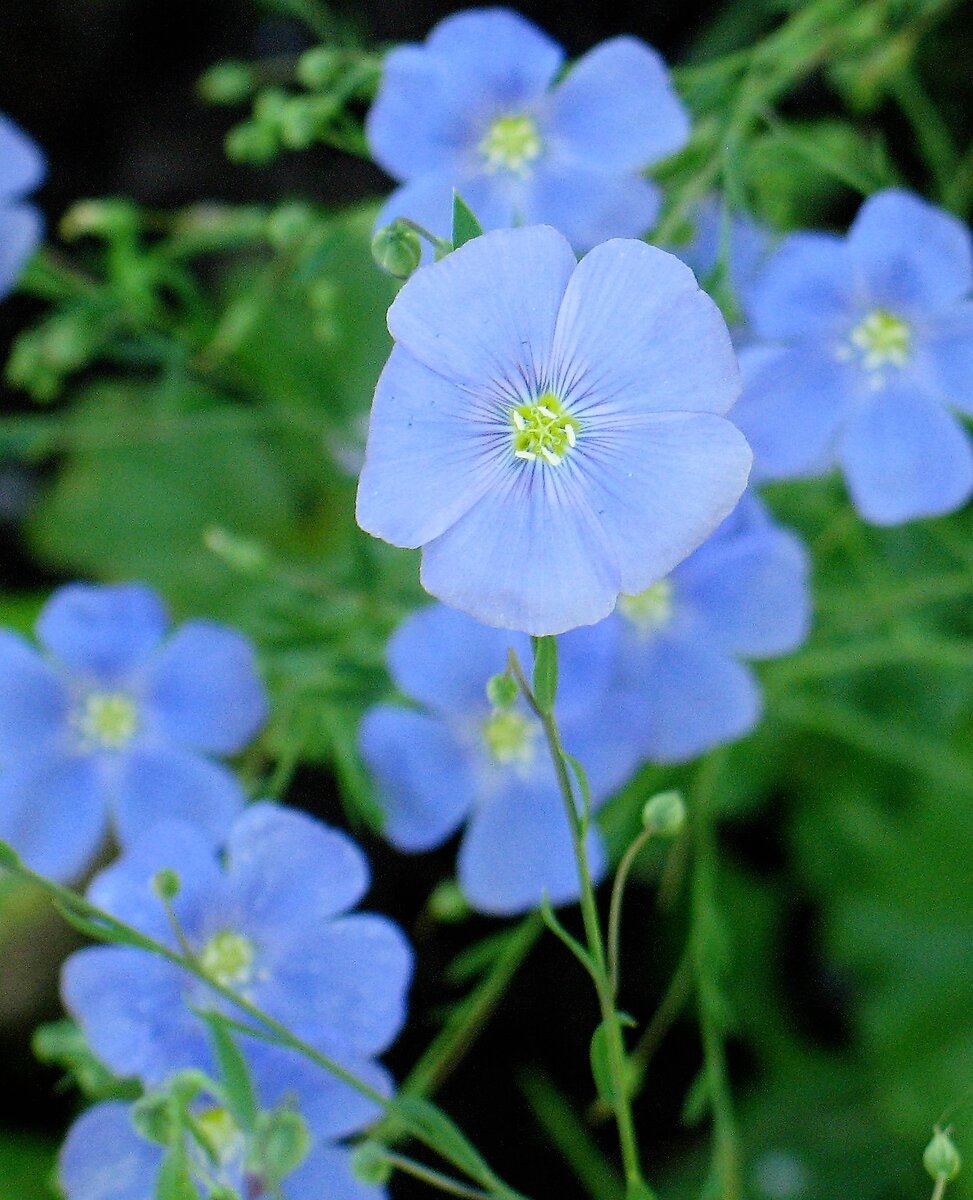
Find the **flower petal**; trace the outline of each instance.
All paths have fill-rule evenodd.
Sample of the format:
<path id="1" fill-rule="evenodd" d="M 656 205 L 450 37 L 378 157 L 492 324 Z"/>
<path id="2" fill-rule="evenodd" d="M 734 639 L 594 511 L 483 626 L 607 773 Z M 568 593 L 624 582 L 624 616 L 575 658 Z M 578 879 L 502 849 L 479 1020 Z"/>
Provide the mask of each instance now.
<path id="1" fill-rule="evenodd" d="M 104 790 L 94 763 L 90 759 L 72 756 L 43 755 L 14 763 L 0 773 L 0 840 L 9 843 L 29 867 L 46 876 L 64 882 L 74 880 L 93 859 L 107 832 L 107 817 Z"/>
<path id="2" fill-rule="evenodd" d="M 505 228 L 514 224 L 516 190 L 504 186 L 493 176 L 471 175 L 455 170 L 425 174 L 401 186 L 391 194 L 382 209 L 376 222 L 377 229 L 401 217 L 409 218 L 433 234 L 449 242 L 452 237 L 453 192 L 458 191 L 485 231 Z M 423 262 L 431 263 L 433 259 L 432 248 L 423 240 Z"/>
<path id="3" fill-rule="evenodd" d="M 951 407 L 957 408 L 965 414 L 973 416 L 973 303 L 965 302 L 955 306 L 937 320 L 924 334 L 919 352 L 926 370 L 932 381 L 932 389 Z"/>
<path id="4" fill-rule="evenodd" d="M 385 834 L 397 848 L 407 851 L 427 850 L 442 843 L 459 827 L 469 811 L 474 799 L 474 783 L 468 758 L 445 725 L 433 717 L 381 704 L 366 713 L 360 728 L 359 743 L 362 756 L 370 772 L 375 776 L 377 799 L 385 814 Z"/>
<path id="5" fill-rule="evenodd" d="M 183 820 L 197 827 L 202 835 L 216 845 L 222 844 L 235 817 L 243 807 L 245 796 L 235 776 L 226 768 L 190 753 L 171 747 L 139 747 L 125 755 L 117 785 L 115 804 L 115 822 L 120 841 L 130 844 L 147 829 L 165 820 Z"/>
<path id="6" fill-rule="evenodd" d="M 461 888 L 473 907 L 487 914 L 505 916 L 535 908 L 546 894 L 553 906 L 573 902 L 579 895 L 577 869 L 567 818 L 560 795 L 553 789 L 524 786 L 507 789 L 475 810 L 464 838 L 458 859 L 458 875 Z M 587 841 L 593 878 L 597 881 L 603 874 L 607 863 L 599 834 L 592 828 Z"/>
<path id="7" fill-rule="evenodd" d="M 237 753 L 250 741 L 267 718 L 267 697 L 257 670 L 252 643 L 236 631 L 211 621 L 192 620 L 179 627 L 154 658 L 145 685 L 145 697 L 164 736 L 189 749 L 216 754 Z"/>
<path id="8" fill-rule="evenodd" d="M 913 390 L 888 386 L 850 420 L 838 449 L 855 507 L 873 524 L 888 525 L 951 512 L 967 501 L 973 489 L 973 454 L 967 434 L 942 406 Z"/>
<path id="9" fill-rule="evenodd" d="M 441 261 L 419 270 L 406 282 L 388 312 L 388 326 L 394 338 L 426 367 L 451 380 L 469 387 L 479 396 L 496 387 L 519 390 L 544 378 L 560 304 L 576 261 L 565 237 L 547 226 L 494 231 L 467 243 Z"/>
<path id="10" fill-rule="evenodd" d="M 384 1200 L 388 1193 L 382 1186 L 361 1182 L 353 1171 L 354 1152 L 349 1148 L 338 1145 L 318 1145 L 313 1147 L 307 1158 L 296 1171 L 282 1182 L 281 1191 L 285 1200 L 298 1200 L 312 1196 L 326 1197 L 330 1200 Z"/>
<path id="11" fill-rule="evenodd" d="M 727 419 L 708 413 L 662 413 L 614 421 L 582 433 L 578 445 L 585 490 L 621 572 L 620 592 L 637 594 L 660 580 L 700 544 L 734 508 L 746 486 L 752 455 L 742 434 Z"/>
<path id="12" fill-rule="evenodd" d="M 969 230 L 959 219 L 916 196 L 898 189 L 889 189 L 871 196 L 864 202 L 849 231 L 848 246 L 857 274 L 877 307 L 887 307 L 893 312 L 918 314 L 936 310 L 967 295 L 973 285 L 973 244 Z"/>
<path id="13" fill-rule="evenodd" d="M 416 548 L 447 530 L 493 485 L 497 474 L 497 423 L 471 393 L 429 370 L 403 350 L 396 347 L 382 373 L 374 397 L 364 464 L 359 481 L 356 516 L 361 528 L 396 545 Z M 511 440 L 507 427 L 498 436 Z"/>
<path id="14" fill-rule="evenodd" d="M 43 221 L 39 211 L 32 206 L 24 204 L 0 206 L 0 297 L 12 289 L 41 240 L 43 233 Z"/>
<path id="15" fill-rule="evenodd" d="M 104 1102 L 89 1108 L 71 1126 L 59 1156 L 58 1181 L 67 1200 L 146 1200 L 154 1193 L 155 1183 L 164 1155 L 163 1148 L 140 1137 L 132 1125 L 130 1105 L 118 1102 Z"/>
<path id="16" fill-rule="evenodd" d="M 655 50 L 634 37 L 619 37 L 603 42 L 578 60 L 553 93 L 547 123 L 552 135 L 583 163 L 612 171 L 636 171 L 682 148 L 688 139 L 690 126 L 689 115 L 674 91 L 665 62 Z"/>
<path id="17" fill-rule="evenodd" d="M 122 585 L 114 586 L 73 584 L 61 588 L 53 594 L 40 613 L 37 623 L 37 634 L 40 641 L 54 656 L 66 665 L 107 684 L 114 684 L 137 667 L 160 642 L 166 630 L 167 618 L 163 603 L 154 591 L 142 585 Z"/>
<path id="18" fill-rule="evenodd" d="M 34 141 L 7 116 L 0 114 L 0 199 L 18 198 L 34 190 L 44 178 L 46 168 L 44 156 Z"/>
<path id="19" fill-rule="evenodd" d="M 672 254 L 637 241 L 613 240 L 595 248 L 584 257 L 568 284 L 557 321 L 553 358 L 562 401 L 583 421 L 586 413 L 597 414 L 679 411 L 727 412 L 740 391 L 739 374 L 726 324 L 714 302 L 701 291 L 691 270 Z"/>
<path id="20" fill-rule="evenodd" d="M 754 477 L 761 479 L 785 478 L 824 473 L 834 462 L 835 444 L 842 423 L 854 403 L 856 383 L 849 364 L 812 351 L 788 350 L 767 353 L 758 349 L 740 354 L 745 388 L 733 412 L 733 419 L 745 435 L 754 453 Z"/>
<path id="21" fill-rule="evenodd" d="M 487 624 L 538 635 L 557 634 L 582 624 L 593 624 L 610 612 L 619 591 L 619 575 L 599 520 L 587 498 L 588 483 L 569 458 L 557 468 L 542 462 L 512 462 L 496 486 L 450 529 L 423 548 L 421 583 L 433 595 Z"/>
<path id="22" fill-rule="evenodd" d="M 69 716 L 69 696 L 64 683 L 36 650 L 21 637 L 7 630 L 0 630 L 0 763 L 44 751 L 66 733 Z"/>
<path id="23" fill-rule="evenodd" d="M 283 930 L 294 925 L 299 912 L 301 925 L 323 922 L 355 905 L 367 891 L 370 873 L 364 854 L 348 836 L 301 813 L 266 802 L 251 805 L 233 826 L 227 848 L 228 886 L 233 903 L 245 914 L 248 926 Z"/>
<path id="24" fill-rule="evenodd" d="M 539 165 L 530 178 L 523 182 L 520 218 L 524 223 L 553 225 L 566 236 L 576 250 L 587 250 L 608 238 L 640 237 L 655 224 L 659 209 L 660 192 L 655 184 L 637 175 L 624 175 L 553 156 Z"/>
<path id="25" fill-rule="evenodd" d="M 768 261 L 743 297 L 748 319 L 758 337 L 770 340 L 806 340 L 843 337 L 853 326 L 857 315 L 855 283 L 849 247 L 840 237 L 818 233 L 799 233 L 787 237 Z"/>

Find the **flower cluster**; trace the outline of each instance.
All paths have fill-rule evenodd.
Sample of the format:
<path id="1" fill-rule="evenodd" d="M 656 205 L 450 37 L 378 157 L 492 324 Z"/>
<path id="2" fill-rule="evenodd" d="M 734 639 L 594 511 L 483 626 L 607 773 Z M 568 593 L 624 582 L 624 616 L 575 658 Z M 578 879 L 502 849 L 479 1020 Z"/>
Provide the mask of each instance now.
<path id="1" fill-rule="evenodd" d="M 0 298 L 11 289 L 41 239 L 42 221 L 38 210 L 24 199 L 42 182 L 45 171 L 44 157 L 38 147 L 10 118 L 0 113 Z"/>
<path id="2" fill-rule="evenodd" d="M 90 885 L 91 902 L 176 952 L 191 953 L 200 974 L 131 946 L 85 948 L 68 958 L 63 971 L 63 998 L 97 1055 L 115 1072 L 151 1087 L 189 1069 L 218 1074 L 203 1015 L 209 1011 L 255 1024 L 233 1001 L 213 990 L 209 981 L 237 994 L 382 1094 L 391 1094 L 391 1079 L 374 1058 L 391 1044 L 403 1022 L 412 965 L 411 950 L 398 928 L 382 916 L 349 912 L 368 888 L 368 869 L 362 853 L 348 837 L 303 815 L 263 803 L 252 806 L 231 828 L 223 862 L 195 827 L 165 822 L 136 843 Z M 322 1194 L 351 1198 L 373 1192 L 352 1178 L 349 1149 L 336 1143 L 378 1116 L 376 1102 L 279 1045 L 247 1037 L 244 1047 L 261 1109 L 293 1108 L 302 1118 L 311 1138 L 310 1153 L 285 1184 L 284 1197 Z M 68 1200 L 142 1200 L 158 1170 L 162 1151 L 138 1137 L 123 1106 L 109 1103 L 85 1113 L 69 1137 L 62 1156 L 61 1176 Z M 264 1196 L 259 1178 L 239 1187 L 248 1159 L 247 1140 L 222 1108 L 207 1102 L 198 1116 L 216 1135 L 216 1163 L 208 1165 L 220 1183 L 248 1196 Z M 159 879 L 177 871 L 178 887 L 169 898 Z"/>
<path id="3" fill-rule="evenodd" d="M 450 235 L 453 188 L 458 189 L 486 229 L 541 222 L 558 228 L 579 251 L 610 238 L 639 236 L 653 226 L 659 207 L 658 189 L 639 174 L 644 168 L 681 148 L 688 139 L 689 117 L 672 89 L 664 63 L 654 50 L 634 38 L 622 37 L 600 44 L 558 79 L 564 64 L 564 50 L 533 25 L 509 9 L 485 9 L 457 13 L 438 24 L 424 44 L 399 47 L 386 57 L 381 88 L 367 120 L 367 133 L 372 156 L 404 186 L 394 192 L 379 216 L 379 226 L 405 216 L 446 239 Z"/>
<path id="4" fill-rule="evenodd" d="M 236 776 L 213 758 L 240 752 L 266 720 L 266 699 L 249 642 L 236 632 L 208 620 L 189 620 L 167 637 L 167 615 L 156 593 L 141 585 L 98 586 L 75 583 L 57 591 L 41 611 L 36 628 L 39 650 L 11 631 L 0 631 L 0 835 L 35 869 L 55 879 L 74 879 L 92 859 L 111 827 L 124 844 L 161 819 L 181 818 L 194 823 L 213 844 L 220 842 L 246 799 Z"/>

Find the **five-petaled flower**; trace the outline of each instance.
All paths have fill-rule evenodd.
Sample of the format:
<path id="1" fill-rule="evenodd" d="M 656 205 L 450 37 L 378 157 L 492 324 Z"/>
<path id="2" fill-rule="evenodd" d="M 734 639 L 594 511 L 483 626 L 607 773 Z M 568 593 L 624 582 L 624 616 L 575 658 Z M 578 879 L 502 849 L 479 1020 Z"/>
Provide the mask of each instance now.
<path id="1" fill-rule="evenodd" d="M 9 118 L 0 113 L 0 298 L 11 289 L 41 238 L 42 220 L 38 210 L 23 199 L 38 186 L 44 177 L 45 165 L 43 155 L 33 141 Z"/>
<path id="2" fill-rule="evenodd" d="M 873 524 L 893 524 L 956 510 L 973 492 L 973 454 L 968 436 L 950 410 L 973 415 L 973 253 L 969 231 L 959 220 L 909 193 L 890 189 L 867 199 L 845 237 L 803 232 L 787 237 L 749 291 L 747 305 L 752 331 L 764 344 L 749 350 L 743 358 L 746 387 L 734 415 L 755 448 L 755 471 L 762 479 L 818 475 L 840 464 L 857 510 Z"/>
<path id="3" fill-rule="evenodd" d="M 564 63 L 564 50 L 529 22 L 509 9 L 486 9 L 456 13 L 438 24 L 424 44 L 398 47 L 385 60 L 383 82 L 365 127 L 373 156 L 403 186 L 391 195 L 378 221 L 381 226 L 400 216 L 417 221 L 441 237 L 449 238 L 453 188 L 458 189 L 486 229 L 544 222 L 559 228 L 579 251 L 606 239 L 641 235 L 654 224 L 659 204 L 658 189 L 640 174 L 645 167 L 682 148 L 689 135 L 689 117 L 672 89 L 664 63 L 654 50 L 632 37 L 617 37 L 593 49 L 555 83 Z"/>
<path id="4" fill-rule="evenodd" d="M 742 434 L 723 416 L 738 394 L 738 371 L 724 320 L 687 267 L 672 255 L 638 241 L 616 240 L 599 246 L 578 263 L 566 240 L 552 228 L 542 226 L 487 233 L 417 273 L 405 284 L 389 311 L 388 325 L 397 343 L 376 389 L 358 495 L 358 521 L 364 529 L 400 547 L 423 547 L 422 583 L 430 593 L 487 624 L 544 636 L 598 621 L 611 611 L 620 592 L 639 593 L 660 579 L 702 542 L 732 509 L 746 486 L 752 456 Z"/>
<path id="5" fill-rule="evenodd" d="M 54 593 L 36 622 L 40 651 L 12 631 L 0 631 L 0 834 L 33 868 L 59 880 L 75 878 L 95 855 L 111 824 L 123 843 L 164 817 L 192 820 L 214 842 L 222 839 L 245 800 L 234 774 L 210 757 L 235 753 L 245 746 L 266 719 L 266 700 L 250 644 L 241 634 L 208 620 L 189 620 L 166 637 L 167 615 L 156 593 L 140 585 L 105 586 L 74 584 Z"/>

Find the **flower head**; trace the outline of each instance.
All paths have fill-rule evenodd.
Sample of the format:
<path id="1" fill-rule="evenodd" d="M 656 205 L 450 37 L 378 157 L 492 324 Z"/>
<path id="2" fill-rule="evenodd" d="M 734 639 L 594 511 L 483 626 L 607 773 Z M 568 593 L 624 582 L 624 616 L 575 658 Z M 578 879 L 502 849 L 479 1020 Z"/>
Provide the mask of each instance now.
<path id="1" fill-rule="evenodd" d="M 737 368 L 724 321 L 685 265 L 659 249 L 634 241 L 608 241 L 577 262 L 564 237 L 546 226 L 488 233 L 412 276 L 390 308 L 388 323 L 397 344 L 377 386 L 358 496 L 358 523 L 396 546 L 423 547 L 422 583 L 430 593 L 487 624 L 543 635 L 599 620 L 610 612 L 620 592 L 638 593 L 664 576 L 711 532 L 735 504 L 746 484 L 751 454 L 739 431 L 721 416 L 737 396 Z"/>
<path id="2" fill-rule="evenodd" d="M 559 82 L 555 82 L 564 65 L 564 51 L 535 26 L 512 11 L 497 8 L 460 12 L 440 22 L 422 45 L 401 46 L 386 57 L 382 85 L 368 118 L 366 129 L 374 159 L 404 185 L 391 196 L 378 221 L 381 226 L 402 215 L 419 222 L 441 237 L 450 237 L 452 190 L 458 189 L 486 229 L 502 228 L 517 224 L 545 223 L 558 227 L 579 251 L 608 238 L 641 235 L 656 221 L 659 190 L 640 175 L 642 169 L 683 147 L 689 134 L 689 117 L 673 90 L 663 61 L 653 49 L 636 39 L 622 36 L 601 44 L 578 61 Z"/>
<path id="3" fill-rule="evenodd" d="M 233 774 L 212 758 L 241 750 L 264 722 L 267 703 L 249 642 L 233 630 L 203 619 L 186 622 L 167 637 L 167 616 L 156 593 L 139 585 L 101 586 L 74 584 L 54 593 L 37 621 L 38 650 L 13 632 L 0 631 L 0 834 L 36 869 L 55 878 L 72 879 L 91 860 L 111 823 L 123 843 L 162 818 L 181 818 L 194 822 L 214 841 L 222 838 L 245 799 Z"/>
<path id="4" fill-rule="evenodd" d="M 348 837 L 305 816 L 264 803 L 251 806 L 231 829 L 224 865 L 194 827 L 177 823 L 159 825 L 93 881 L 88 895 L 95 904 L 167 945 L 189 947 L 206 977 L 236 992 L 322 1051 L 343 1062 L 385 1091 L 388 1079 L 372 1058 L 386 1049 L 402 1026 L 412 953 L 397 927 L 381 916 L 349 912 L 368 887 L 368 869 L 362 853 Z M 154 1084 L 187 1066 L 213 1071 L 205 1024 L 193 1009 L 242 1015 L 232 1002 L 180 966 L 136 948 L 108 946 L 83 949 L 66 960 L 62 981 L 65 1004 L 82 1026 L 95 1053 L 118 1074 Z M 159 871 L 176 870 L 181 885 L 168 912 L 155 888 Z M 255 1043 L 249 1054 L 257 1073 L 274 1068 L 277 1048 Z M 334 1084 L 340 1097 L 349 1089 Z"/>
<path id="5" fill-rule="evenodd" d="M 638 595 L 622 597 L 614 615 L 593 630 L 576 630 L 562 639 L 562 651 L 582 655 L 592 634 L 603 639 L 596 652 L 602 656 L 608 643 L 611 678 L 606 706 L 634 743 L 638 756 L 660 762 L 686 761 L 715 746 L 743 736 L 755 726 L 760 713 L 760 686 L 743 660 L 775 657 L 797 648 L 807 635 L 810 613 L 807 554 L 798 537 L 774 524 L 756 498 L 749 494 L 715 535 L 663 580 Z"/>
<path id="6" fill-rule="evenodd" d="M 9 118 L 0 113 L 0 298 L 10 290 L 42 237 L 42 220 L 38 210 L 23 199 L 40 184 L 46 171 L 42 153 L 32 140 Z"/>
<path id="7" fill-rule="evenodd" d="M 511 913 L 535 907 L 545 893 L 555 905 L 578 897 L 575 861 L 566 815 L 540 722 L 521 700 L 508 707 L 492 707 L 487 695 L 488 680 L 506 669 L 508 649 L 514 649 L 522 663 L 529 663 L 529 639 L 488 628 L 443 605 L 433 605 L 409 617 L 390 640 L 389 659 L 392 677 L 403 694 L 422 706 L 420 710 L 382 704 L 367 712 L 361 727 L 360 746 L 386 817 L 385 834 L 400 850 L 422 851 L 439 845 L 466 824 L 457 867 L 460 886 L 472 906 L 487 913 Z M 607 645 L 600 630 L 589 630 L 581 654 L 562 654 L 557 714 L 567 749 L 587 768 L 595 808 L 623 782 L 635 764 L 628 742 L 618 739 L 613 715 L 600 704 L 607 678 Z M 604 848 L 594 831 L 588 848 L 596 876 L 605 868 Z"/>
<path id="8" fill-rule="evenodd" d="M 906 192 L 888 189 L 865 201 L 845 238 L 822 234 L 795 234 L 784 241 L 750 290 L 747 306 L 753 332 L 764 344 L 742 357 L 746 386 L 735 416 L 755 447 L 756 470 L 763 479 L 813 475 L 840 465 L 859 513 L 875 524 L 892 524 L 953 511 L 973 493 L 973 454 L 968 437 L 950 410 L 973 414 L 973 243 L 966 227 L 951 215 Z"/>

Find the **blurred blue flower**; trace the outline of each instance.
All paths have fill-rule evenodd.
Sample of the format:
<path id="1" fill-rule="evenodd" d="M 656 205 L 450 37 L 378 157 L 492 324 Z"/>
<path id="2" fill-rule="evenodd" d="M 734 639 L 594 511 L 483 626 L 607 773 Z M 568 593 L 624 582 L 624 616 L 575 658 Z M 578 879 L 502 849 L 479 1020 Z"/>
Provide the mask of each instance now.
<path id="1" fill-rule="evenodd" d="M 837 465 L 844 471 L 854 504 L 863 517 L 876 524 L 892 524 L 953 511 L 973 492 L 973 452 L 963 427 L 950 411 L 973 414 L 973 252 L 969 230 L 951 215 L 906 192 L 887 189 L 864 202 L 846 238 L 816 233 L 794 234 L 782 243 L 749 293 L 748 312 L 753 332 L 765 344 L 744 355 L 745 390 L 734 416 L 755 447 L 755 471 L 762 479 L 818 475 Z"/>
<path id="2" fill-rule="evenodd" d="M 0 838 L 10 843 L 34 869 L 59 880 L 76 877 L 98 850 L 112 819 L 115 831 L 124 843 L 162 818 L 180 818 L 195 822 L 213 841 L 221 839 L 245 801 L 234 774 L 208 757 L 239 752 L 258 730 L 266 717 L 266 701 L 249 641 L 236 632 L 207 620 L 189 620 L 166 638 L 167 616 L 156 593 L 140 585 L 104 586 L 77 584 L 58 589 L 43 608 L 36 625 L 40 651 L 12 631 L 0 630 Z"/>
<path id="3" fill-rule="evenodd" d="M 773 657 L 792 651 L 806 639 L 810 620 L 809 563 L 805 547 L 795 535 L 773 523 L 758 500 L 749 493 L 719 531 L 667 577 L 639 595 L 622 597 L 614 615 L 593 630 L 576 630 L 561 640 L 563 651 L 583 655 L 593 634 L 611 642 L 612 680 L 605 705 L 615 722 L 634 741 L 639 757 L 667 763 L 688 760 L 713 747 L 746 735 L 757 723 L 761 706 L 759 684 L 742 660 Z"/>
<path id="4" fill-rule="evenodd" d="M 664 62 L 656 51 L 633 37 L 619 37 L 601 44 L 578 61 L 558 83 L 554 82 L 564 64 L 564 51 L 538 28 L 511 10 L 496 8 L 459 12 L 439 23 L 423 45 L 400 46 L 386 57 L 382 84 L 367 121 L 366 132 L 374 159 L 402 184 L 383 208 L 378 225 L 407 216 L 445 239 L 451 235 L 452 188 L 458 189 L 486 229 L 545 222 L 561 230 L 578 251 L 609 238 L 642 235 L 655 221 L 659 205 L 658 188 L 639 174 L 644 168 L 682 148 L 689 136 L 689 116 L 673 90 Z"/>
<path id="5" fill-rule="evenodd" d="M 41 215 L 33 205 L 26 203 L 24 198 L 40 184 L 45 174 L 45 161 L 40 149 L 11 119 L 0 112 L 0 298 L 10 291 L 41 239 L 43 227 Z"/>
<path id="6" fill-rule="evenodd" d="M 578 264 L 566 240 L 552 228 L 540 226 L 485 234 L 411 277 L 389 310 L 388 325 L 397 343 L 376 389 L 358 495 L 358 521 L 364 529 L 398 546 L 423 547 L 422 582 L 428 592 L 487 624 L 543 635 L 598 621 L 611 611 L 620 592 L 638 593 L 666 574 L 707 537 L 738 501 L 748 478 L 751 453 L 739 431 L 722 416 L 737 396 L 738 372 L 725 323 L 688 268 L 673 256 L 638 241 L 617 240 L 598 246 Z"/>
<path id="7" fill-rule="evenodd" d="M 540 723 L 520 699 L 512 707 L 494 708 L 487 699 L 487 680 L 506 669 L 509 647 L 529 669 L 531 650 L 528 638 L 488 628 L 441 604 L 415 612 L 395 633 L 389 645 L 390 672 L 399 690 L 422 709 L 380 704 L 366 714 L 359 733 L 362 755 L 375 780 L 377 797 L 386 814 L 385 834 L 398 849 L 414 852 L 437 847 L 467 823 L 459 853 L 458 876 L 461 889 L 475 909 L 505 915 L 535 907 L 546 893 L 554 905 L 572 901 L 579 895 L 575 861 L 567 819 Z M 600 704 L 608 670 L 607 643 L 600 628 L 589 631 L 580 655 L 569 651 L 561 656 L 557 714 L 567 750 L 581 761 L 589 774 L 594 808 L 622 784 L 636 763 L 629 744 L 617 739 L 615 717 Z M 588 849 L 596 879 L 604 872 L 605 856 L 599 836 L 592 831 Z"/>
<path id="8" fill-rule="evenodd" d="M 368 869 L 363 854 L 348 837 L 303 815 L 264 802 L 250 807 L 231 829 L 224 866 L 196 828 L 178 822 L 159 825 L 96 878 L 88 891 L 91 902 L 175 949 L 177 938 L 153 881 L 157 873 L 167 867 L 177 871 L 182 888 L 170 905 L 183 938 L 210 979 L 233 990 L 385 1093 L 391 1089 L 388 1075 L 373 1059 L 390 1045 L 404 1021 L 412 963 L 411 950 L 397 926 L 382 916 L 349 912 L 368 887 Z M 133 947 L 101 946 L 80 950 L 66 961 L 61 981 L 65 1004 L 82 1027 L 95 1053 L 117 1074 L 156 1084 L 177 1070 L 193 1067 L 214 1073 L 205 1024 L 194 1010 L 216 1010 L 243 1019 L 242 1011 L 182 967 Z M 258 1078 L 277 1070 L 281 1048 L 253 1040 L 247 1052 Z M 338 1114 L 362 1109 L 356 1093 L 325 1073 L 322 1084 Z"/>

